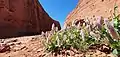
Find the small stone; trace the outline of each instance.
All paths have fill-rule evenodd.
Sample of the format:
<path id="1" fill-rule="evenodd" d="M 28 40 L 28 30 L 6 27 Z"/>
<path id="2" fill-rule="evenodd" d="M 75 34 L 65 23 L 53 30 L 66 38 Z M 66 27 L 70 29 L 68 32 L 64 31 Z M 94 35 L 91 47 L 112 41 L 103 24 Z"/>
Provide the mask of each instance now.
<path id="1" fill-rule="evenodd" d="M 63 55 L 59 55 L 59 57 L 63 57 Z"/>
<path id="2" fill-rule="evenodd" d="M 91 57 L 91 55 L 85 55 L 85 57 Z"/>
<path id="3" fill-rule="evenodd" d="M 75 57 L 79 57 L 79 54 L 75 54 Z"/>
<path id="4" fill-rule="evenodd" d="M 0 43 L 4 43 L 5 39 L 0 39 Z"/>
<path id="5" fill-rule="evenodd" d="M 16 44 L 18 44 L 19 45 L 23 43 L 21 42 L 16 42 Z"/>
<path id="6" fill-rule="evenodd" d="M 5 41 L 5 43 L 17 42 L 19 40 L 17 39 L 13 39 Z"/>
<path id="7" fill-rule="evenodd" d="M 112 54 L 108 54 L 107 57 L 114 57 L 114 55 Z"/>
<path id="8" fill-rule="evenodd" d="M 106 54 L 104 53 L 100 54 L 103 56 L 106 56 Z"/>
<path id="9" fill-rule="evenodd" d="M 27 47 L 24 45 L 16 45 L 13 49 L 13 51 L 18 51 L 23 49 Z"/>
<path id="10" fill-rule="evenodd" d="M 97 49 L 95 54 L 97 55 L 100 55 L 102 53 L 98 50 Z"/>
<path id="11" fill-rule="evenodd" d="M 12 43 L 8 43 L 8 45 L 9 45 L 11 46 L 16 44 Z"/>
<path id="12" fill-rule="evenodd" d="M 43 49 L 38 49 L 37 52 L 43 51 Z"/>
<path id="13" fill-rule="evenodd" d="M 68 50 L 66 52 L 70 53 L 72 51 Z"/>
<path id="14" fill-rule="evenodd" d="M 31 52 L 32 50 L 31 49 L 26 52 Z"/>
<path id="15" fill-rule="evenodd" d="M 37 38 L 32 38 L 31 41 L 33 41 L 37 40 Z"/>
<path id="16" fill-rule="evenodd" d="M 21 50 L 26 48 L 26 46 L 22 46 L 21 49 Z"/>
<path id="17" fill-rule="evenodd" d="M 92 57 L 96 57 L 96 54 L 93 54 Z"/>
<path id="18" fill-rule="evenodd" d="M 73 56 L 76 54 L 72 51 L 70 51 L 70 55 Z"/>
<path id="19" fill-rule="evenodd" d="M 13 51 L 15 52 L 20 50 L 20 48 L 16 47 L 14 47 Z"/>
<path id="20" fill-rule="evenodd" d="M 10 51 L 10 46 L 6 44 L 2 43 L 0 43 L 0 53 L 7 52 L 5 51 Z"/>
<path id="21" fill-rule="evenodd" d="M 76 49 L 72 48 L 71 49 L 74 53 L 79 54 L 79 53 Z"/>

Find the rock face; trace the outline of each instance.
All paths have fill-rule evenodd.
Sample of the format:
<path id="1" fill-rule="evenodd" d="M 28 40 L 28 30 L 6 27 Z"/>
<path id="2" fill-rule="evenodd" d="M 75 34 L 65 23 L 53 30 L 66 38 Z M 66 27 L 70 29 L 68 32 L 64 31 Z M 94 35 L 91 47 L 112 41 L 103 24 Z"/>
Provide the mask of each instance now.
<path id="1" fill-rule="evenodd" d="M 57 28 L 61 29 L 59 22 L 54 20 L 50 17 L 49 16 L 44 10 L 38 0 L 0 0 L 0 38 L 3 37 L 11 37 L 15 36 L 28 35 L 38 34 L 42 32 L 40 31 L 47 31 L 51 30 L 52 24 L 54 23 L 56 27 L 59 27 Z"/>
<path id="2" fill-rule="evenodd" d="M 114 9 L 115 3 L 118 7 L 118 14 L 120 10 L 120 0 L 79 0 L 78 4 L 74 10 L 67 16 L 64 26 L 66 26 L 70 24 L 74 19 L 82 19 L 86 17 L 86 16 L 89 17 L 98 16 L 102 16 L 106 18 L 107 17 L 113 16 Z"/>

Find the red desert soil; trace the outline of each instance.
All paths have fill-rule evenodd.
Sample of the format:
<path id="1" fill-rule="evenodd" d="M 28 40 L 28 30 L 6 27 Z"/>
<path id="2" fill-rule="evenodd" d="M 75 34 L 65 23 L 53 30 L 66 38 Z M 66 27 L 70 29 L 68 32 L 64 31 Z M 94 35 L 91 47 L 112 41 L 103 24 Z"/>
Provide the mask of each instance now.
<path id="1" fill-rule="evenodd" d="M 114 57 L 112 54 L 106 54 L 97 50 L 89 50 L 89 51 L 85 53 L 76 51 L 77 50 L 63 50 L 62 54 L 60 54 L 56 56 L 55 55 L 55 53 L 49 53 L 45 52 L 45 48 L 43 44 L 43 40 L 45 40 L 45 38 L 39 35 L 35 35 L 37 36 L 28 36 L 15 38 L 4 39 L 6 40 L 1 39 L 1 43 L 3 40 L 4 42 L 5 43 L 10 46 L 10 51 L 5 51 L 7 52 L 0 53 L 0 57 Z"/>

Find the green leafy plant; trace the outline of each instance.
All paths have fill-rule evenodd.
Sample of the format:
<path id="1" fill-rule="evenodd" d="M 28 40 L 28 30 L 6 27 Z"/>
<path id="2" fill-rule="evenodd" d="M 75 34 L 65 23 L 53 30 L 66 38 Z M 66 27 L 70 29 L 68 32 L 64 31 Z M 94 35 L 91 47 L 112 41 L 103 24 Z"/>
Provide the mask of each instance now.
<path id="1" fill-rule="evenodd" d="M 114 10 L 114 18 L 113 19 L 114 23 L 114 27 L 118 34 L 119 34 L 118 38 L 120 38 L 120 22 L 119 15 L 115 13 L 117 13 L 117 8 L 119 7 L 115 5 Z M 116 55 L 120 55 L 120 40 L 118 40 L 114 41 L 111 45 L 112 49 L 113 47 L 113 52 L 112 53 Z"/>
<path id="2" fill-rule="evenodd" d="M 71 27 L 71 28 L 60 31 L 54 34 L 50 40 L 49 43 L 47 43 L 46 47 L 48 51 L 53 51 L 65 49 L 70 49 L 72 47 L 79 50 L 84 51 L 86 51 L 89 47 L 91 45 L 95 43 L 96 42 L 97 43 L 95 39 L 91 36 L 83 36 L 85 37 L 84 41 L 81 34 L 80 36 L 80 30 L 79 30 L 75 27 Z"/>
<path id="3" fill-rule="evenodd" d="M 97 25 L 96 27 L 92 28 L 93 25 L 91 24 L 86 24 L 85 22 L 85 25 L 80 26 L 80 22 L 78 25 L 81 27 L 73 26 L 70 25 L 70 27 L 59 31 L 54 33 L 51 38 L 50 38 L 48 42 L 47 41 L 45 45 L 46 47 L 46 51 L 47 49 L 50 53 L 51 51 L 53 52 L 60 51 L 64 49 L 70 49 L 72 47 L 76 49 L 81 51 L 85 51 L 92 45 L 98 44 L 102 44 L 102 43 L 110 45 L 110 47 L 114 50 L 112 51 L 116 56 L 120 55 L 120 39 L 119 41 L 120 35 L 120 22 L 119 15 L 116 14 L 117 6 L 115 6 L 114 9 L 114 15 L 113 22 L 108 20 L 109 19 L 106 19 L 98 18 L 98 21 L 96 25 Z M 108 43 L 106 43 L 104 42 L 108 41 Z M 97 34 L 96 32 L 97 30 Z M 95 30 L 92 30 L 93 29 Z M 101 37 L 98 37 L 99 36 Z M 98 39 L 99 38 L 101 39 Z"/>
<path id="4" fill-rule="evenodd" d="M 105 30 L 101 32 L 104 32 L 107 37 L 109 39 L 110 45 L 109 43 L 110 46 L 113 50 L 112 54 L 113 53 L 115 55 L 120 55 L 120 39 L 119 41 L 120 35 L 120 22 L 119 15 L 115 14 L 117 13 L 117 8 L 119 7 L 115 5 L 114 10 L 114 14 L 113 23 L 111 23 L 115 26 L 112 27 L 112 25 L 108 25 L 108 29 L 107 30 L 106 28 L 107 32 Z M 109 32 L 110 30 L 110 34 Z M 115 39 L 115 40 L 114 41 L 114 39 Z"/>
<path id="5" fill-rule="evenodd" d="M 117 13 L 118 6 L 115 5 L 114 10 L 114 19 L 113 17 L 114 21 L 114 26 L 116 30 L 119 34 L 120 36 L 120 18 L 119 20 L 120 15 L 118 14 Z"/>

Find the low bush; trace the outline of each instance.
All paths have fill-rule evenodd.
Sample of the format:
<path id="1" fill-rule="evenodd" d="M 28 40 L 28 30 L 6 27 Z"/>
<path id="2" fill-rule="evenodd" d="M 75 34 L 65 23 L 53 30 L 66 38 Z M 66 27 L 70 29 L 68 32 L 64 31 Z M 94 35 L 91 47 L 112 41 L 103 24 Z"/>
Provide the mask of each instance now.
<path id="1" fill-rule="evenodd" d="M 72 26 L 69 27 L 65 29 L 63 29 L 59 31 L 54 33 L 50 39 L 46 42 L 45 41 L 46 50 L 48 50 L 50 52 L 60 51 L 64 49 L 70 49 L 72 47 L 80 51 L 87 51 L 90 46 L 97 44 L 106 44 L 111 45 L 109 46 L 113 49 L 112 52 L 113 54 L 118 56 L 119 54 L 120 56 L 120 39 L 119 41 L 120 37 L 120 23 L 119 14 L 118 16 L 115 12 L 114 14 L 114 18 L 112 18 L 111 22 L 110 19 L 99 17 L 97 19 L 96 24 L 88 21 L 87 19 L 86 21 L 86 18 L 84 23 L 80 23 L 77 25 L 73 24 L 75 23 L 73 22 Z M 116 5 L 114 9 L 116 12 L 117 7 Z"/>

